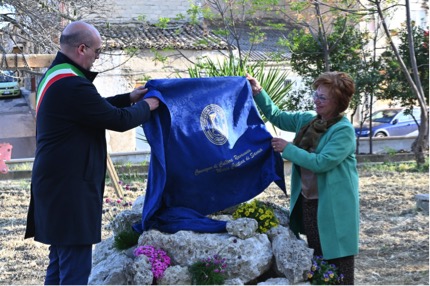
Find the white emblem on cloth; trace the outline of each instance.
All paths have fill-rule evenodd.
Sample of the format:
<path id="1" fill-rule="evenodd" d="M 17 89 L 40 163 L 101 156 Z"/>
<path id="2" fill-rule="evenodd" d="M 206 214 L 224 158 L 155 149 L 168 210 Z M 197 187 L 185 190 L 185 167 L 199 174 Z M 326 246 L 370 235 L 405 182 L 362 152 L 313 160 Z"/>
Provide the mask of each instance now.
<path id="1" fill-rule="evenodd" d="M 227 119 L 224 110 L 218 105 L 214 104 L 210 104 L 204 108 L 201 114 L 200 119 L 200 123 L 203 131 L 206 136 L 210 142 L 216 145 L 222 145 L 227 142 L 228 134 L 228 130 Z"/>

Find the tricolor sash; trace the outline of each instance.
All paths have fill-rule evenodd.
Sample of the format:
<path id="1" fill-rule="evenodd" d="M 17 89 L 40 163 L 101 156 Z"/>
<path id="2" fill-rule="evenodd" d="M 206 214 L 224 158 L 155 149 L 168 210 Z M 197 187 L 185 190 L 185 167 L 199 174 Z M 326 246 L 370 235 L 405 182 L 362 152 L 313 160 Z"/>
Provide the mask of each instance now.
<path id="1" fill-rule="evenodd" d="M 64 64 L 59 64 L 52 67 L 47 71 L 39 84 L 37 91 L 36 98 L 36 116 L 37 114 L 38 110 L 45 94 L 48 88 L 54 83 L 59 80 L 63 78 L 74 76 L 78 76 L 85 77 L 79 69 L 72 65 L 67 63 L 62 63 Z"/>

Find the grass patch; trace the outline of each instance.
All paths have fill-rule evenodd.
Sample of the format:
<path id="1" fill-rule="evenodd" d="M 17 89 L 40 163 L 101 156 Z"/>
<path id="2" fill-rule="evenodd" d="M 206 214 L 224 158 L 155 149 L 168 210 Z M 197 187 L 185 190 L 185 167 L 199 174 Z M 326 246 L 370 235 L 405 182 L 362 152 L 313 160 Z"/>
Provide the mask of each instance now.
<path id="1" fill-rule="evenodd" d="M 144 161 L 138 164 L 133 164 L 129 162 L 121 164 L 116 165 L 115 163 L 114 166 L 118 174 L 118 177 L 123 181 L 135 181 L 144 182 L 147 178 L 147 174 L 149 166 L 149 162 L 148 161 Z"/>
<path id="2" fill-rule="evenodd" d="M 411 172 L 428 173 L 429 171 L 429 162 L 428 157 L 423 165 L 418 166 L 416 162 L 415 161 L 401 162 L 392 162 L 373 164 L 363 164 L 358 166 L 359 169 L 369 171 L 387 171 L 394 172 L 392 171 L 399 172 Z"/>
<path id="3" fill-rule="evenodd" d="M 32 170 L 33 164 L 34 163 L 17 163 L 15 164 L 7 164 L 9 171 L 27 171 Z"/>

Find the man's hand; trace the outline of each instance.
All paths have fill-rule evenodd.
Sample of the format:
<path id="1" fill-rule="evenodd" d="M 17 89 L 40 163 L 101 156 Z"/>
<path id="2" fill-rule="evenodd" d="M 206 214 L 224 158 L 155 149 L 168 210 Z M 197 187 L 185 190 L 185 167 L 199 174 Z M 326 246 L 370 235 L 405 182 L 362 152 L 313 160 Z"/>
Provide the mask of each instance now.
<path id="1" fill-rule="evenodd" d="M 135 103 L 143 99 L 143 98 L 148 91 L 148 89 L 143 86 L 140 86 L 133 90 L 130 94 L 130 99 L 131 103 Z"/>
<path id="2" fill-rule="evenodd" d="M 145 98 L 144 101 L 146 101 L 149 105 L 151 111 L 157 109 L 159 106 L 159 100 L 157 98 L 153 97 L 147 97 L 149 98 Z"/>

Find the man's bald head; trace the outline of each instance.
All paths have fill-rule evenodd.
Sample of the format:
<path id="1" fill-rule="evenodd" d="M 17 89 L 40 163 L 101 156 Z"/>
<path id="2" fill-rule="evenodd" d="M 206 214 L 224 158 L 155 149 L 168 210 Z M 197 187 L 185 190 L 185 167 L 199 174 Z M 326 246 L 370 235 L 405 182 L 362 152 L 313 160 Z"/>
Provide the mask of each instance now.
<path id="1" fill-rule="evenodd" d="M 100 34 L 96 28 L 92 25 L 82 21 L 76 21 L 67 25 L 61 34 L 60 39 L 60 44 L 61 52 L 82 67 L 89 70 L 92 66 L 95 60 L 99 58 L 100 51 L 102 42 Z"/>
<path id="2" fill-rule="evenodd" d="M 66 26 L 62 33 L 60 37 L 60 46 L 62 50 L 68 47 L 75 47 L 83 43 L 92 46 L 97 39 L 101 37 L 97 29 L 93 26 L 85 22 L 81 21 L 76 21 L 78 22 L 73 22 Z"/>

